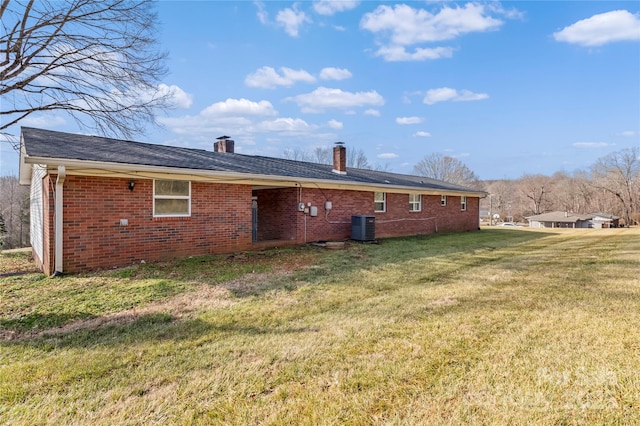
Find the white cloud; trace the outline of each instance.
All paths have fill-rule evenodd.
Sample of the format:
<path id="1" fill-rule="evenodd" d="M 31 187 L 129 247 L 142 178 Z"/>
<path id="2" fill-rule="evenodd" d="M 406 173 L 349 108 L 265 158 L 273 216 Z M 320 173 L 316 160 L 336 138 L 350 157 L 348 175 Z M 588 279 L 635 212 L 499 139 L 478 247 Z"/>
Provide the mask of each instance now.
<path id="1" fill-rule="evenodd" d="M 445 6 L 435 15 L 423 9 L 416 9 L 404 4 L 397 5 L 393 7 L 385 5 L 378 6 L 374 11 L 365 15 L 361 22 L 361 27 L 375 33 L 382 32 L 391 32 L 390 40 L 392 44 L 404 46 L 419 43 L 449 40 L 470 32 L 479 32 L 497 29 L 503 22 L 486 14 L 487 10 L 484 5 L 469 3 L 462 7 L 452 8 Z"/>
<path id="2" fill-rule="evenodd" d="M 223 102 L 216 102 L 205 108 L 195 115 L 187 115 L 176 117 L 159 117 L 157 120 L 179 137 L 171 143 L 187 146 L 198 146 L 204 149 L 210 149 L 214 138 L 223 134 L 230 135 L 242 146 L 254 145 L 256 136 L 266 137 L 270 135 L 277 140 L 290 137 L 307 140 L 326 139 L 328 135 L 319 132 L 320 126 L 311 124 L 300 118 L 284 117 L 277 117 L 277 112 L 268 101 L 252 101 L 245 99 L 228 99 Z M 261 147 L 259 151 L 263 152 L 265 148 Z"/>
<path id="3" fill-rule="evenodd" d="M 405 4 L 399 4 L 394 6 L 380 5 L 372 12 L 365 14 L 360 23 L 361 28 L 381 36 L 380 49 L 375 53 L 388 61 L 414 61 L 450 57 L 454 50 L 449 47 L 417 48 L 411 53 L 407 52 L 406 47 L 418 44 L 440 42 L 453 39 L 468 33 L 496 30 L 503 24 L 502 20 L 490 16 L 491 13 L 506 15 L 510 17 L 514 16 L 513 12 L 508 13 L 500 8 L 474 3 L 467 3 L 466 5 L 453 7 L 444 6 L 437 13 L 433 14 L 423 9 L 415 9 Z"/>
<path id="4" fill-rule="evenodd" d="M 256 102 L 245 99 L 232 99 L 230 98 L 225 101 L 215 103 L 205 108 L 200 114 L 201 115 L 207 117 L 215 117 L 244 116 L 248 115 L 253 116 L 273 116 L 277 115 L 277 112 L 269 101 L 264 100 Z"/>
<path id="5" fill-rule="evenodd" d="M 284 28 L 286 33 L 293 37 L 297 37 L 299 34 L 299 30 L 302 25 L 311 21 L 303 11 L 298 10 L 298 4 L 295 2 L 292 8 L 286 8 L 279 11 L 276 17 L 276 21 L 278 25 Z"/>
<path id="6" fill-rule="evenodd" d="M 352 74 L 349 70 L 345 69 L 338 68 L 332 67 L 326 67 L 321 70 L 320 75 L 320 79 L 325 80 L 342 80 L 350 78 Z"/>
<path id="7" fill-rule="evenodd" d="M 179 108 L 190 108 L 192 104 L 193 100 L 192 95 L 187 93 L 177 86 L 173 85 L 160 84 L 158 87 L 158 91 L 161 96 L 168 95 L 171 99 L 171 103 L 175 106 Z"/>
<path id="8" fill-rule="evenodd" d="M 133 105 L 143 103 L 151 103 L 156 101 L 160 98 L 165 98 L 170 107 L 184 108 L 185 109 L 191 107 L 193 101 L 192 95 L 187 93 L 178 86 L 174 85 L 168 85 L 162 83 L 155 87 L 135 86 L 128 86 L 124 92 L 116 89 L 109 91 L 109 100 L 115 109 L 116 102 L 121 105 Z M 92 109 L 94 107 L 90 102 L 88 98 L 79 98 L 70 102 L 74 105 L 80 108 Z M 107 105 L 106 99 L 104 104 Z"/>
<path id="9" fill-rule="evenodd" d="M 630 131 L 625 131 L 618 133 L 619 136 L 628 137 L 632 137 L 636 135 L 637 134 L 635 131 L 629 130 Z"/>
<path id="10" fill-rule="evenodd" d="M 616 10 L 608 12 L 591 16 L 591 17 L 577 22 L 553 34 L 556 41 L 572 43 L 584 46 L 600 46 L 611 42 L 640 40 L 640 18 L 626 10 Z"/>
<path id="11" fill-rule="evenodd" d="M 419 137 L 431 137 L 431 134 L 429 132 L 423 131 L 419 131 L 415 133 L 414 136 Z"/>
<path id="12" fill-rule="evenodd" d="M 278 119 L 267 121 L 263 121 L 256 126 L 256 130 L 262 131 L 282 133 L 283 134 L 305 134 L 310 132 L 317 128 L 317 126 L 312 126 L 302 119 L 292 118 L 276 118 Z"/>
<path id="13" fill-rule="evenodd" d="M 58 126 L 62 126 L 66 124 L 66 120 L 61 116 L 50 112 L 42 115 L 38 114 L 33 114 L 26 117 L 19 122 L 20 127 L 21 126 L 43 128 L 54 128 Z"/>
<path id="14" fill-rule="evenodd" d="M 488 99 L 490 95 L 482 93 L 474 93 L 468 90 L 462 90 L 460 91 L 447 87 L 432 89 L 428 90 L 423 100 L 424 103 L 430 105 L 440 102 L 449 101 L 472 101 Z"/>
<path id="15" fill-rule="evenodd" d="M 398 155 L 394 153 L 382 153 L 377 155 L 377 158 L 384 159 L 393 159 L 398 157 Z"/>
<path id="16" fill-rule="evenodd" d="M 368 109 L 364 111 L 364 115 L 379 117 L 381 114 L 379 110 L 373 109 Z"/>
<path id="17" fill-rule="evenodd" d="M 403 46 L 383 46 L 378 49 L 375 54 L 377 56 L 381 56 L 386 62 L 415 61 L 419 61 L 445 58 L 449 58 L 453 56 L 454 49 L 450 47 L 422 48 L 417 48 L 411 53 Z"/>
<path id="18" fill-rule="evenodd" d="M 314 1 L 313 6 L 315 12 L 321 15 L 332 15 L 338 12 L 341 12 L 353 9 L 359 5 L 360 1 L 354 0 L 342 0 L 338 1 L 334 0 L 317 0 L 319 1 Z"/>
<path id="19" fill-rule="evenodd" d="M 342 129 L 343 127 L 343 123 L 334 119 L 332 119 L 327 122 L 327 124 L 328 126 L 333 129 Z"/>
<path id="20" fill-rule="evenodd" d="M 396 121 L 397 124 L 402 125 L 407 125 L 423 123 L 424 119 L 420 117 L 412 116 L 414 117 L 397 117 L 395 121 Z"/>
<path id="21" fill-rule="evenodd" d="M 260 22 L 265 25 L 268 24 L 269 19 L 268 18 L 268 13 L 265 9 L 265 4 L 261 1 L 254 1 L 254 5 L 256 6 L 258 10 L 257 12 L 257 16 Z"/>
<path id="22" fill-rule="evenodd" d="M 615 146 L 615 144 L 603 142 L 576 142 L 578 143 L 573 143 L 573 146 L 579 148 L 601 148 L 611 146 Z"/>
<path id="23" fill-rule="evenodd" d="M 253 73 L 248 75 L 245 79 L 245 83 L 248 87 L 265 88 L 271 89 L 280 86 L 290 87 L 299 81 L 311 83 L 315 82 L 317 79 L 305 70 L 296 70 L 285 67 L 280 67 L 280 75 L 273 67 L 263 66 Z"/>
<path id="24" fill-rule="evenodd" d="M 196 114 L 170 117 L 158 117 L 158 121 L 171 131 L 175 137 L 170 140 L 170 145 L 194 147 L 202 149 L 211 150 L 215 137 L 225 134 L 231 136 L 236 142 L 236 152 L 242 153 L 276 156 L 282 153 L 281 144 L 292 145 L 302 141 L 306 143 L 314 141 L 323 142 L 337 138 L 335 134 L 321 131 L 328 128 L 325 124 L 320 125 L 307 122 L 303 119 L 294 117 L 278 117 L 278 113 L 268 101 L 253 101 L 245 99 L 228 99 L 224 101 L 213 103 Z M 266 144 L 260 143 L 265 140 Z"/>
<path id="25" fill-rule="evenodd" d="M 323 87 L 319 87 L 311 93 L 303 94 L 292 97 L 286 98 L 285 101 L 293 101 L 301 108 L 302 112 L 309 113 L 319 113 L 331 108 L 346 109 L 371 105 L 384 105 L 384 98 L 375 91 L 363 92 L 345 92 L 339 89 L 335 89 Z"/>

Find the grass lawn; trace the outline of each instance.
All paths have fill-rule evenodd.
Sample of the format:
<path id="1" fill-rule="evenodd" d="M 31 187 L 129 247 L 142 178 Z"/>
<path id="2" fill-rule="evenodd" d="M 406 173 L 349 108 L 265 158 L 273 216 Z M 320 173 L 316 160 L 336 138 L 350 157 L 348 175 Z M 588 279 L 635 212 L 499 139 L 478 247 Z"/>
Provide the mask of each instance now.
<path id="1" fill-rule="evenodd" d="M 161 264 L 146 264 L 91 274 L 50 278 L 34 272 L 26 254 L 0 254 L 0 424 L 239 424 L 453 424 L 621 424 L 640 424 L 640 229 L 564 230 L 487 229 L 477 232 L 384 240 L 379 244 L 349 244 L 345 250 L 333 251 L 311 246 L 227 256 L 198 257 Z"/>

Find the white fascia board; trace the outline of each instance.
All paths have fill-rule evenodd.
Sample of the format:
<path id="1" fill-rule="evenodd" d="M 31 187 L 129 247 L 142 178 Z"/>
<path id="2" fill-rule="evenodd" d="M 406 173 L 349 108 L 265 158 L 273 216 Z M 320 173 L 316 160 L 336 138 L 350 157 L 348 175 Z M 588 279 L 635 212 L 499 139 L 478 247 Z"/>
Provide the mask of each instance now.
<path id="1" fill-rule="evenodd" d="M 330 189 L 357 190 L 365 191 L 399 193 L 417 193 L 429 195 L 443 195 L 477 197 L 483 197 L 485 193 L 460 190 L 424 188 L 409 186 L 382 184 L 371 184 L 359 182 L 344 182 L 332 180 L 233 172 L 143 165 L 139 165 L 127 163 L 113 163 L 83 160 L 58 158 L 32 157 L 27 156 L 24 161 L 28 164 L 46 164 L 57 168 L 60 164 L 66 167 L 68 175 L 86 175 L 112 177 L 145 178 L 149 179 L 160 178 L 167 179 L 178 175 L 184 179 L 199 181 L 214 181 L 222 183 L 254 185 L 276 185 L 282 187 L 300 187 Z"/>
<path id="2" fill-rule="evenodd" d="M 24 144 L 24 140 L 22 134 L 20 137 L 20 144 L 19 167 L 19 184 L 24 185 L 30 185 L 31 183 L 32 163 L 26 161 L 28 158 Z"/>

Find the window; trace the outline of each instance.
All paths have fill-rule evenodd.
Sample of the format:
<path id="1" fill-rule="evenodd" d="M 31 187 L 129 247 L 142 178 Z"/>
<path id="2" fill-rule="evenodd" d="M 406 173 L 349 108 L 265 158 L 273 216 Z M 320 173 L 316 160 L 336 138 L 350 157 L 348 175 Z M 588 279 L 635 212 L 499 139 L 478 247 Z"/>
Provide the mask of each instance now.
<path id="1" fill-rule="evenodd" d="M 421 194 L 409 194 L 409 211 L 412 212 L 420 212 L 421 210 Z"/>
<path id="2" fill-rule="evenodd" d="M 467 197 L 465 196 L 461 196 L 461 211 L 466 211 L 467 209 Z"/>
<path id="3" fill-rule="evenodd" d="M 375 192 L 374 195 L 374 211 L 377 212 L 385 212 L 386 210 L 386 193 L 382 192 Z"/>
<path id="4" fill-rule="evenodd" d="M 190 216 L 190 181 L 164 180 L 154 180 L 154 216 Z"/>
<path id="5" fill-rule="evenodd" d="M 441 206 L 446 206 L 447 198 L 447 196 L 445 195 L 441 195 Z"/>

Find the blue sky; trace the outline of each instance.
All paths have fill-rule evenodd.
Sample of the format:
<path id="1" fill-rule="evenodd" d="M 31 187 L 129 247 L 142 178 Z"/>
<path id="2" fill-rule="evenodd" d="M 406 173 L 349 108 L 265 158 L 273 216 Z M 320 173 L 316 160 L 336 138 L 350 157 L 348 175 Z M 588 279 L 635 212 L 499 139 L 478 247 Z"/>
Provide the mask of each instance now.
<path id="1" fill-rule="evenodd" d="M 157 117 L 163 128 L 152 128 L 136 140 L 211 150 L 215 138 L 224 134 L 236 140 L 236 152 L 281 157 L 286 149 L 311 150 L 344 140 L 348 149 L 363 149 L 371 164 L 384 165 L 396 173 L 410 173 L 417 162 L 433 152 L 457 157 L 482 179 L 516 178 L 529 174 L 586 169 L 603 155 L 640 144 L 640 3 L 636 1 L 420 2 L 343 1 L 337 2 L 283 2 L 163 1 L 158 4 L 160 45 L 169 55 L 164 88 L 173 92 L 176 107 Z M 64 112 L 29 116 L 21 125 L 84 133 Z M 7 143 L 1 143 L 0 174 L 17 174 L 18 160 Z"/>

